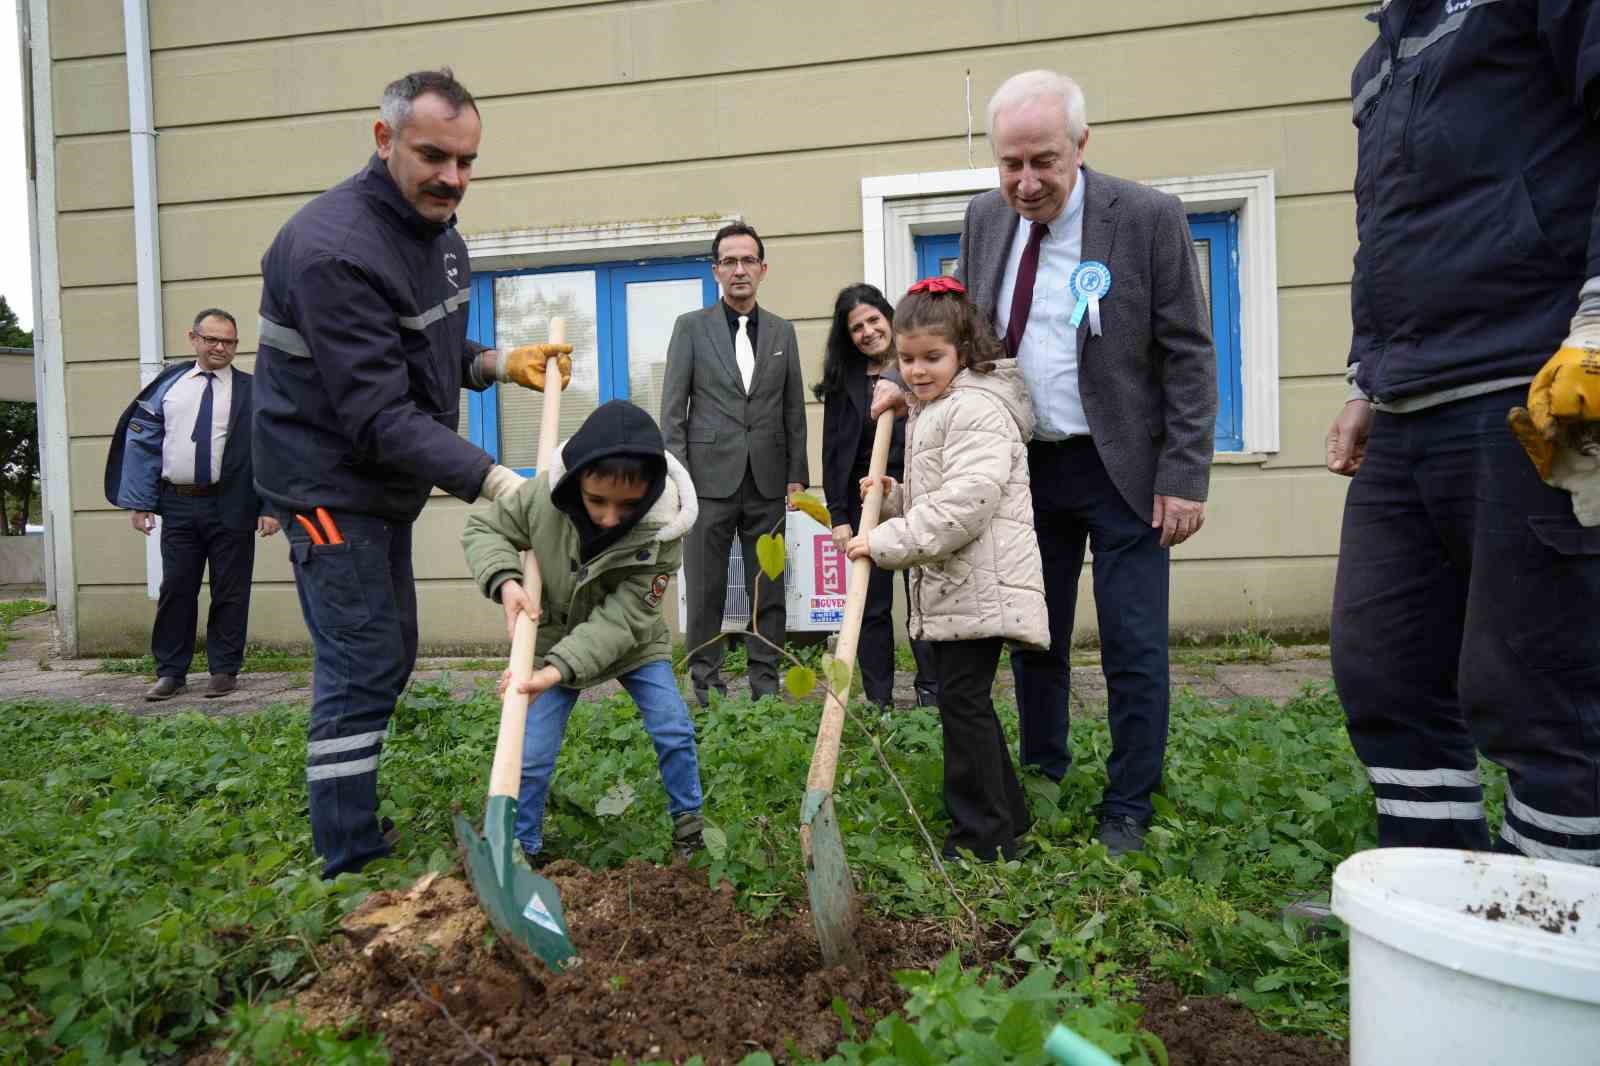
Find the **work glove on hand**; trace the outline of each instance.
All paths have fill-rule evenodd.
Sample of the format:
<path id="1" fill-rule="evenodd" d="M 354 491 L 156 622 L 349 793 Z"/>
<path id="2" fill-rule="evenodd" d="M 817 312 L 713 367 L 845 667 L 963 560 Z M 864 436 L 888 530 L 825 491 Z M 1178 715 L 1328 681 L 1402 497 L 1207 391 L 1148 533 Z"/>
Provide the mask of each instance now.
<path id="1" fill-rule="evenodd" d="M 497 464 L 490 467 L 480 487 L 480 497 L 493 500 L 516 491 L 527 479 L 507 467 Z"/>
<path id="2" fill-rule="evenodd" d="M 1564 427 L 1600 422 L 1600 287 L 1593 280 L 1585 286 L 1583 300 L 1571 324 L 1569 337 L 1538 373 L 1529 388 L 1527 408 L 1515 407 L 1508 413 L 1508 424 L 1529 456 L 1542 479 L 1548 480 Z"/>
<path id="3" fill-rule="evenodd" d="M 564 391 L 570 384 L 572 363 L 571 358 L 572 346 L 565 344 L 538 343 L 515 348 L 503 355 L 497 366 L 497 377 L 500 382 L 510 381 L 536 391 L 544 391 L 547 362 L 551 357 L 556 357 L 561 379 L 561 387 Z"/>

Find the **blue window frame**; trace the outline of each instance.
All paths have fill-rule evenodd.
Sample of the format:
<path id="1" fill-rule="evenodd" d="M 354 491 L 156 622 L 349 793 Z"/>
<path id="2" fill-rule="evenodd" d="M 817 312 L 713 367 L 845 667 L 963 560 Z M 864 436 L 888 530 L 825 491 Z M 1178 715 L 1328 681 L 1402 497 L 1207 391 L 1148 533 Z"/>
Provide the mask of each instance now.
<path id="1" fill-rule="evenodd" d="M 919 279 L 954 273 L 956 263 L 959 257 L 959 233 L 922 235 L 915 238 L 915 248 L 917 259 L 917 275 Z M 892 302 L 901 294 L 887 294 Z"/>
<path id="2" fill-rule="evenodd" d="M 593 275 L 594 328 L 592 337 L 593 353 L 582 350 L 592 341 L 573 335 L 576 359 L 591 354 L 599 381 L 592 394 L 595 405 L 619 398 L 633 398 L 634 388 L 630 376 L 629 286 L 649 282 L 700 281 L 698 307 L 710 306 L 719 296 L 708 257 L 665 260 L 575 264 L 528 270 L 474 274 L 467 335 L 478 343 L 494 348 L 497 342 L 495 284 L 503 279 L 526 276 L 581 273 Z M 498 386 L 492 385 L 482 392 L 464 392 L 463 405 L 466 436 L 498 461 L 502 459 L 501 398 Z M 529 477 L 535 471 L 520 462 L 515 469 Z M 665 338 L 653 338 L 664 354 Z"/>
<path id="3" fill-rule="evenodd" d="M 1240 337 L 1240 314 L 1238 240 L 1238 215 L 1234 212 L 1189 215 L 1189 223 L 1208 307 L 1218 362 L 1219 405 L 1215 428 L 1215 450 L 1238 451 L 1243 449 L 1242 352 Z M 915 237 L 918 278 L 950 272 L 959 254 L 959 234 L 930 234 Z"/>
<path id="4" fill-rule="evenodd" d="M 1238 217 L 1236 212 L 1191 215 L 1188 220 L 1210 314 L 1210 321 L 1217 357 L 1219 400 L 1215 429 L 1215 448 L 1219 451 L 1240 451 L 1243 447 L 1243 421 L 1238 240 Z"/>

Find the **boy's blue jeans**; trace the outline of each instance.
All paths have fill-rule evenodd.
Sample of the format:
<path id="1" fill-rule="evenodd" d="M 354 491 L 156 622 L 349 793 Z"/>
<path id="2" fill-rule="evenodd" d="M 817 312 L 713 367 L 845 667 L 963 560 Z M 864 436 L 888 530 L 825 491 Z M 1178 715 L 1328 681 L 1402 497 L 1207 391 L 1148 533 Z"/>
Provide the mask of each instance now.
<path id="1" fill-rule="evenodd" d="M 643 725 L 654 745 L 671 816 L 701 809 L 702 797 L 693 724 L 668 661 L 662 660 L 649 663 L 618 679 L 639 707 Z M 526 851 L 537 852 L 542 846 L 542 827 L 545 802 L 571 710 L 581 693 L 576 689 L 558 685 L 543 692 L 529 708 L 524 741 L 523 767 L 515 834 Z"/>

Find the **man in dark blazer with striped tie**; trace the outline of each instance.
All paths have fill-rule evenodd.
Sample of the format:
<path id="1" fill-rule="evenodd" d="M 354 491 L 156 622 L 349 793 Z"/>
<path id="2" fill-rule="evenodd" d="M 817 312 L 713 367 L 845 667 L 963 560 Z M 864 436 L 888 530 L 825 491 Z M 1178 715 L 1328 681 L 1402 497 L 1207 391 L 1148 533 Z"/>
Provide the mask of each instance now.
<path id="1" fill-rule="evenodd" d="M 805 405 L 796 334 L 791 323 L 756 304 L 757 291 L 767 271 L 762 240 L 752 227 L 738 222 L 721 228 L 712 243 L 712 257 L 723 296 L 714 306 L 679 316 L 669 345 L 660 419 L 667 447 L 690 471 L 700 500 L 700 517 L 686 544 L 685 563 L 690 678 L 698 703 L 707 706 L 711 691 L 727 693 L 720 671 L 725 643 L 718 639 L 725 607 L 728 561 L 734 534 L 740 537 L 747 586 L 757 600 L 753 629 L 778 648 L 785 642 L 786 618 L 782 578 L 770 582 L 757 565 L 755 543 L 760 534 L 783 531 L 786 497 L 808 484 Z M 757 699 L 778 694 L 778 651 L 761 640 L 747 640 L 751 696 Z"/>
<path id="2" fill-rule="evenodd" d="M 211 600 L 205 633 L 210 677 L 205 696 L 218 698 L 234 690 L 244 654 L 256 536 L 269 536 L 280 529 L 254 490 L 251 445 L 252 376 L 232 366 L 239 339 L 234 316 L 217 307 L 200 311 L 187 335 L 196 360 L 168 367 L 144 389 L 123 414 L 113 438 L 105 476 L 107 501 L 130 510 L 132 528 L 148 537 L 162 515 L 160 542 L 163 576 L 151 642 L 158 680 L 145 694 L 148 701 L 164 701 L 183 692 L 194 651 L 200 587 L 209 565 Z"/>
<path id="3" fill-rule="evenodd" d="M 1216 358 L 1183 204 L 1174 196 L 1083 166 L 1089 130 L 1082 90 L 1069 78 L 1044 70 L 1015 75 L 997 90 L 989 105 L 988 130 L 998 165 L 1000 189 L 976 196 L 965 215 L 958 274 L 1021 366 L 1037 416 L 1029 456 L 1036 529 L 1044 567 L 1052 646 L 1047 652 L 1012 652 L 1021 727 L 1021 761 L 1059 781 L 1068 768 L 1069 657 L 1079 578 L 1087 546 L 1092 549 L 1094 588 L 1113 742 L 1096 835 L 1114 855 L 1141 848 L 1163 769 L 1169 710 L 1169 552 L 1201 528 L 1212 460 L 1217 402 Z"/>

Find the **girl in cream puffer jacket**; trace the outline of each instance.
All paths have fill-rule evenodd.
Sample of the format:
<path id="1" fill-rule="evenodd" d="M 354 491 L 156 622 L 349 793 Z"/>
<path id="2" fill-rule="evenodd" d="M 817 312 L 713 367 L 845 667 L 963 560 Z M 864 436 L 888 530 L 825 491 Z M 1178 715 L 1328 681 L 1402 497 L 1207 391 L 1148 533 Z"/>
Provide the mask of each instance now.
<path id="1" fill-rule="evenodd" d="M 945 748 L 945 800 L 954 826 L 943 848 L 948 858 L 965 848 L 984 859 L 1011 855 L 1030 818 L 990 696 L 1003 644 L 1010 640 L 1036 649 L 1049 646 L 1049 634 L 1040 557 L 1034 532 L 1026 446 L 1034 418 L 1016 361 L 998 358 L 998 344 L 954 278 L 920 281 L 897 307 L 894 325 L 900 373 L 913 397 L 906 437 L 905 484 L 886 479 L 882 525 L 850 542 L 847 553 L 852 559 L 865 555 L 887 570 L 912 568 L 910 606 L 912 635 L 932 642 L 940 680 L 939 701 Z"/>

